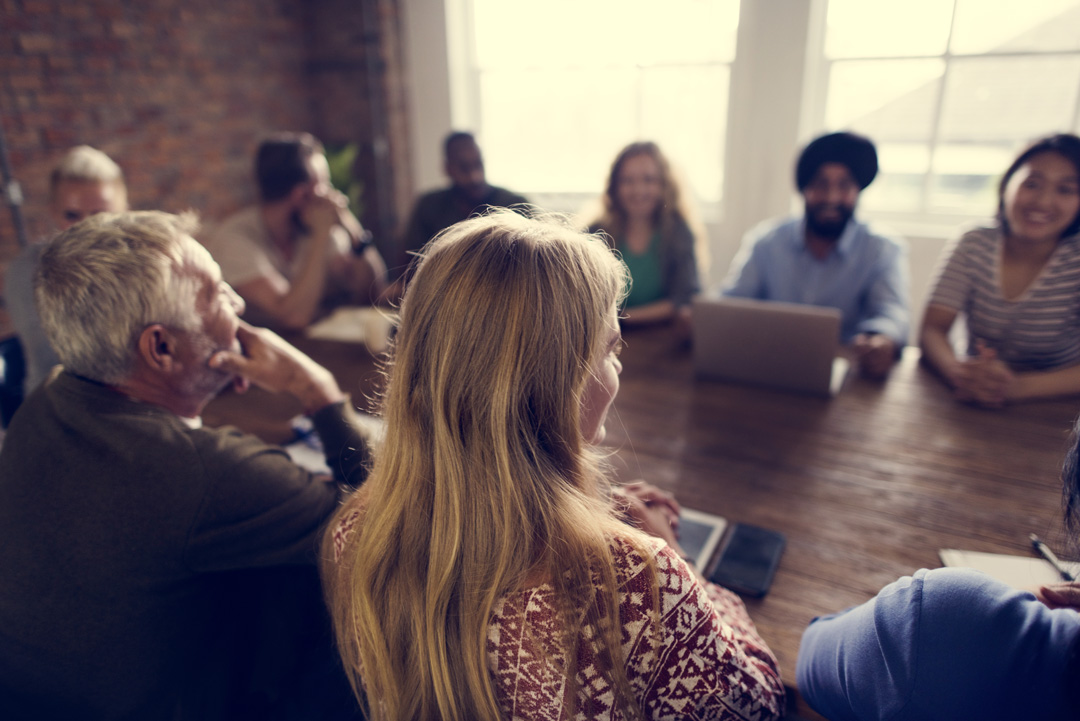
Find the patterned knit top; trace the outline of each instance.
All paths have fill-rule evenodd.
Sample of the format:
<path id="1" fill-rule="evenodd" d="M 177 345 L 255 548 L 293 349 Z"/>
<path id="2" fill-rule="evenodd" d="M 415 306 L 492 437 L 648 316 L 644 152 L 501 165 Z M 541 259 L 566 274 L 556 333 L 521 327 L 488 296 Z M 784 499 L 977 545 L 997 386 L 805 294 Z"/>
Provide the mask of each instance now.
<path id="1" fill-rule="evenodd" d="M 627 678 L 647 719 L 744 719 L 750 721 L 780 718 L 784 705 L 784 690 L 775 658 L 758 635 L 740 599 L 725 589 L 699 581 L 687 565 L 662 541 L 655 538 L 651 546 L 659 594 L 659 615 L 653 610 L 645 559 L 623 540 L 612 543 L 619 594 L 619 618 L 622 628 L 622 650 Z M 565 673 L 568 664 L 559 640 L 558 616 L 553 587 L 546 583 L 506 594 L 496 603 L 489 627 L 487 643 L 488 665 L 504 718 L 542 721 L 566 719 L 564 697 L 569 690 Z M 602 674 L 586 643 L 581 643 L 577 661 L 578 695 L 574 720 L 620 721 L 625 718 L 615 702 L 613 689 Z M 359 511 L 345 517 L 333 530 L 334 561 L 340 560 L 359 515 Z M 579 630 L 582 640 L 594 636 L 597 629 L 587 626 Z"/>

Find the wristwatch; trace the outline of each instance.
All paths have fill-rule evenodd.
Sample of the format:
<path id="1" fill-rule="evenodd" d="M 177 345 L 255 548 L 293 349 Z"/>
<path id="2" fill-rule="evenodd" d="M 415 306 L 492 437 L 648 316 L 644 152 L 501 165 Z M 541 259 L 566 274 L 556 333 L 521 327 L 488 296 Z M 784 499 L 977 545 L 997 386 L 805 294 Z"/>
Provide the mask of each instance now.
<path id="1" fill-rule="evenodd" d="M 373 235 L 370 230 L 364 229 L 359 239 L 352 247 L 352 254 L 359 256 L 363 255 L 366 250 L 373 242 Z"/>

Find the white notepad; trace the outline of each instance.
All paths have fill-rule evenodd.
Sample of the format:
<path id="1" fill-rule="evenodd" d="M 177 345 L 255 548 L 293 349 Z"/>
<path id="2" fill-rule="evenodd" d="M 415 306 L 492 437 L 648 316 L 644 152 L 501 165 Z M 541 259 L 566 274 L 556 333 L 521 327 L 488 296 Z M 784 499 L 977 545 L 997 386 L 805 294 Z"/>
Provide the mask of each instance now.
<path id="1" fill-rule="evenodd" d="M 953 549 L 940 549 L 939 555 L 944 565 L 950 567 L 966 567 L 981 571 L 994 578 L 1015 588 L 1023 590 L 1031 590 L 1043 585 L 1063 582 L 1062 576 L 1043 558 L 968 551 Z M 1080 573 L 1080 563 L 1062 561 L 1062 565 L 1075 576 Z"/>
<path id="2" fill-rule="evenodd" d="M 393 318 L 386 310 L 372 307 L 340 307 L 328 316 L 309 327 L 306 333 L 309 338 L 355 343 L 364 343 L 372 353 L 379 353 L 386 349 L 393 323 Z"/>

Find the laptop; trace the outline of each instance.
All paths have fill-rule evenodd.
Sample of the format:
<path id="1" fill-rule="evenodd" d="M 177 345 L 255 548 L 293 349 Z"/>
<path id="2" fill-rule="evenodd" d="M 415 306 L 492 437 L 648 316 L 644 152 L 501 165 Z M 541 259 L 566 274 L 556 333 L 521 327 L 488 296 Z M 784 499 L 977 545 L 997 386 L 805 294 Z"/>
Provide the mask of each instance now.
<path id="1" fill-rule="evenodd" d="M 736 298 L 697 298 L 693 304 L 694 362 L 696 375 L 701 378 L 736 382 L 826 397 L 839 392 L 851 365 L 847 359 L 838 356 L 841 316 L 839 309 L 778 302 Z"/>

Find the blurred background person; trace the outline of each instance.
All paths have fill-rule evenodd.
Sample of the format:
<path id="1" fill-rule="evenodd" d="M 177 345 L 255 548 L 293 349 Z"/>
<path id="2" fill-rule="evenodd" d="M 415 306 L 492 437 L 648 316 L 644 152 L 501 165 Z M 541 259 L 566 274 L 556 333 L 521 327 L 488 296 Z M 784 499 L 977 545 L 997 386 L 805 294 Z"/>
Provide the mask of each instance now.
<path id="1" fill-rule="evenodd" d="M 970 230 L 945 251 L 922 323 L 920 336 L 924 360 L 941 374 L 960 400 L 993 407 L 1012 401 L 1080 393 L 1080 161 L 1080 137 L 1060 133 L 1040 139 L 1024 150 L 1007 169 L 999 184 L 999 205 L 995 224 Z M 959 316 L 967 322 L 967 352 L 957 356 L 948 336 Z"/>
<path id="2" fill-rule="evenodd" d="M 401 241 L 399 252 L 390 270 L 390 276 L 395 282 L 391 295 L 399 298 L 406 280 L 408 265 L 414 256 L 431 239 L 442 230 L 488 207 L 505 207 L 528 204 L 527 199 L 521 195 L 487 182 L 482 152 L 473 135 L 467 132 L 455 131 L 446 136 L 443 143 L 444 170 L 451 183 L 449 187 L 424 193 L 416 202 Z"/>
<path id="3" fill-rule="evenodd" d="M 370 305 L 385 291 L 385 264 L 371 241 L 371 237 L 348 208 L 348 199 L 331 185 L 329 168 L 322 144 L 309 133 L 278 133 L 261 142 L 256 154 L 255 171 L 261 203 L 238 211 L 205 235 L 203 241 L 221 267 L 225 279 L 247 303 L 246 320 L 281 330 L 298 330 L 306 327 L 322 314 L 341 304 Z"/>
<path id="4" fill-rule="evenodd" d="M 614 248 L 619 251 L 630 272 L 631 286 L 621 311 L 621 320 L 626 325 L 637 325 L 681 319 L 687 333 L 691 299 L 699 290 L 699 251 L 704 241 L 704 235 L 688 208 L 688 200 L 675 177 L 667 160 L 654 142 L 633 142 L 620 152 L 613 163 L 602 199 L 603 209 L 601 216 L 590 224 L 590 232 L 603 231 L 611 237 Z"/>
<path id="5" fill-rule="evenodd" d="M 63 157 L 50 176 L 50 206 L 52 222 L 57 231 L 65 230 L 88 216 L 102 212 L 120 212 L 128 210 L 127 193 L 122 171 L 118 165 L 103 152 L 87 145 L 71 148 Z M 37 387 L 59 361 L 43 330 L 34 299 L 33 283 L 38 261 L 46 243 L 38 242 L 24 248 L 10 265 L 5 277 L 5 301 L 24 355 L 26 372 L 24 387 L 25 395 Z"/>

